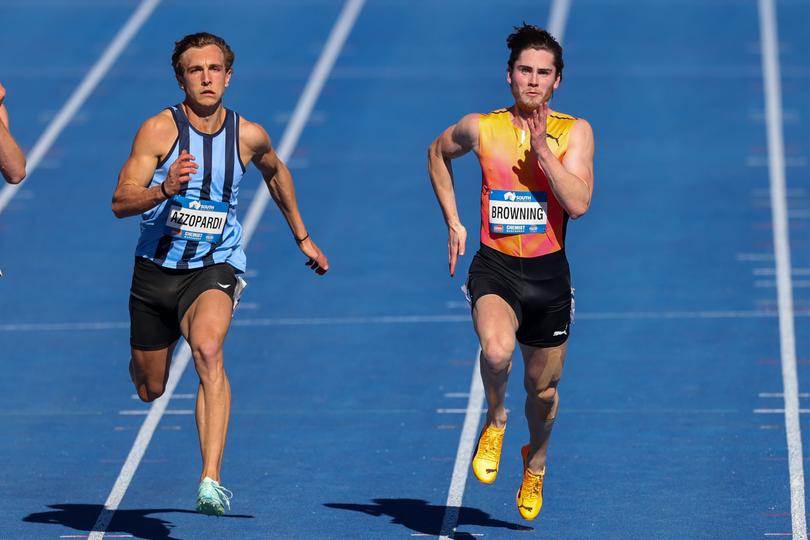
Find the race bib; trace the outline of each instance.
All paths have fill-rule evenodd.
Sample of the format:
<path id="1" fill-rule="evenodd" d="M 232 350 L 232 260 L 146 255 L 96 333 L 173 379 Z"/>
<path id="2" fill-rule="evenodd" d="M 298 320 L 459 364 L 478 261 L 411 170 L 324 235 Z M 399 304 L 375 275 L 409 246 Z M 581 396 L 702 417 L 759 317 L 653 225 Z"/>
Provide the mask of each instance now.
<path id="1" fill-rule="evenodd" d="M 221 240 L 226 222 L 229 209 L 228 203 L 215 201 L 190 199 L 176 194 L 171 200 L 170 209 L 164 229 L 164 234 L 187 240 L 216 243 Z"/>
<path id="2" fill-rule="evenodd" d="M 489 195 L 489 225 L 491 233 L 502 234 L 512 234 L 545 233 L 547 222 L 547 212 L 548 206 L 547 193 L 541 192 L 490 190 Z"/>

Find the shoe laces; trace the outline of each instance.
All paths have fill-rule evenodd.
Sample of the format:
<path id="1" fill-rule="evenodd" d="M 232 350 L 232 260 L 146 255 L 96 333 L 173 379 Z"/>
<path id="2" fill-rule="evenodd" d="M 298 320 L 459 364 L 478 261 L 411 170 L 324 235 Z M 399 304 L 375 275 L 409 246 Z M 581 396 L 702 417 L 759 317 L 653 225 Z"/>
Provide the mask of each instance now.
<path id="1" fill-rule="evenodd" d="M 202 495 L 206 497 L 211 497 L 213 494 L 223 506 L 229 510 L 230 510 L 230 501 L 233 497 L 233 493 L 229 490 L 215 481 L 212 480 L 205 486 L 214 492 L 212 495 L 207 489 L 204 489 Z"/>
<path id="2" fill-rule="evenodd" d="M 542 493 L 544 475 L 537 475 L 528 471 L 524 478 L 523 487 L 527 492 L 525 496 L 532 499 L 538 498 Z"/>
<path id="3" fill-rule="evenodd" d="M 479 445 L 479 450 L 482 456 L 488 459 L 495 461 L 499 460 L 500 451 L 502 444 L 503 434 L 493 430 L 486 430 L 481 438 Z"/>

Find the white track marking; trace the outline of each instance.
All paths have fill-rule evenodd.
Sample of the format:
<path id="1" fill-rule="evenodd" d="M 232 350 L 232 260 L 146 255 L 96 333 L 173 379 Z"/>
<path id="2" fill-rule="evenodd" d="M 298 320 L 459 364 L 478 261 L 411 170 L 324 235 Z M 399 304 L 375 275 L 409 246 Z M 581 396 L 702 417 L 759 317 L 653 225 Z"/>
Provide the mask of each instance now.
<path id="1" fill-rule="evenodd" d="M 338 317 L 235 319 L 232 323 L 231 327 L 306 326 L 366 325 L 374 324 L 470 323 L 470 316 L 466 315 L 389 315 Z M 750 310 L 744 311 L 719 310 L 715 311 L 615 312 L 605 312 L 577 313 L 576 317 L 578 321 L 623 320 L 663 320 L 738 319 L 777 318 L 780 314 L 774 310 Z M 129 322 L 119 322 L 51 323 L 20 323 L 0 324 L 0 332 L 63 332 L 96 331 L 129 329 Z M 810 309 L 794 310 L 794 317 L 810 317 Z"/>
<path id="2" fill-rule="evenodd" d="M 31 151 L 27 156 L 27 180 L 21 184 L 15 185 L 6 184 L 0 192 L 0 214 L 17 192 L 30 182 L 30 178 L 63 130 L 76 114 L 122 52 L 156 8 L 160 0 L 143 0 L 131 17 L 121 29 L 100 58 L 73 93 L 37 141 Z"/>
<path id="3" fill-rule="evenodd" d="M 484 393 L 479 368 L 481 350 L 479 346 L 477 355 L 478 359 L 474 366 L 468 402 L 453 471 L 440 533 L 440 539 L 449 539 L 453 534 L 457 524 L 470 464 L 471 456 L 476 440 L 482 408 L 484 403 Z"/>
<path id="4" fill-rule="evenodd" d="M 789 471 L 793 538 L 797 540 L 807 540 L 802 442 L 800 429 L 798 385 L 793 307 L 793 299 L 786 194 L 785 164 L 782 125 L 782 111 L 776 13 L 773 0 L 759 0 L 759 9 L 768 150 L 768 157 L 774 248 L 776 267 L 782 373 L 784 392 L 784 409 Z"/>

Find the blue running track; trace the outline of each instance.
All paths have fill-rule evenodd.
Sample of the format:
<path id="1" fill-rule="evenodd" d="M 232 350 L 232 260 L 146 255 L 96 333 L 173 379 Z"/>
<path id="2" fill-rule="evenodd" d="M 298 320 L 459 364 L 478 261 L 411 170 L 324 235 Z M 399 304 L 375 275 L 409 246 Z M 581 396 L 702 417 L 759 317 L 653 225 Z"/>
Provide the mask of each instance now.
<path id="1" fill-rule="evenodd" d="M 435 136 L 464 114 L 512 104 L 505 80 L 506 34 L 523 21 L 546 25 L 552 0 L 366 0 L 288 160 L 305 221 L 333 267 L 324 279 L 311 274 L 274 205 L 262 215 L 248 249 L 248 287 L 226 343 L 226 365 L 234 392 L 222 482 L 235 493 L 231 513 L 219 519 L 193 513 L 200 462 L 193 412 L 197 380 L 191 366 L 183 374 L 104 537 L 152 539 L 379 539 L 427 537 L 657 540 L 807 538 L 795 530 L 805 492 L 791 492 L 788 441 L 808 447 L 806 415 L 800 414 L 801 438 L 786 435 L 783 362 L 795 354 L 800 412 L 810 380 L 810 211 L 809 4 L 798 0 L 776 1 L 789 247 L 793 312 L 778 301 L 763 60 L 757 0 L 572 0 L 563 23 L 566 70 L 552 107 L 590 120 L 597 138 L 596 188 L 590 213 L 569 225 L 567 242 L 577 296 L 577 313 L 550 452 L 543 513 L 534 523 L 521 520 L 513 500 L 521 478 L 520 446 L 526 442 L 521 361 L 516 357 L 507 406 L 512 410 L 498 482 L 487 487 L 468 477 L 454 530 L 441 530 L 478 348 L 460 287 L 477 244 L 480 171 L 472 156 L 454 164 L 460 209 L 471 237 L 457 277 L 447 276 L 446 232 L 426 171 L 426 149 Z M 5 371 L 0 381 L 1 539 L 88 538 L 150 407 L 136 399 L 128 374 L 128 294 L 138 219 L 115 220 L 110 209 L 111 193 L 141 121 L 182 98 L 169 65 L 174 40 L 202 29 L 225 36 L 237 53 L 226 105 L 265 126 L 277 146 L 342 8 L 341 0 L 235 0 L 231 2 L 162 0 L 0 212 L 0 358 Z M 0 3 L 0 81 L 7 87 L 13 134 L 29 152 L 138 6 L 135 0 L 26 0 Z M 262 183 L 252 167 L 240 195 L 242 218 Z M 795 350 L 780 337 L 780 311 L 795 322 Z"/>

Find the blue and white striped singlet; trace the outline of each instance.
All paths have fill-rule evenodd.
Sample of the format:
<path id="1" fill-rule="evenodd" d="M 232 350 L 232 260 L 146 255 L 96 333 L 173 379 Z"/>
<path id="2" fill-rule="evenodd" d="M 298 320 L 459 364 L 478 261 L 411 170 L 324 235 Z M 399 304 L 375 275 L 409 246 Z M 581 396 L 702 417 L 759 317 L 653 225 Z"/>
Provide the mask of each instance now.
<path id="1" fill-rule="evenodd" d="M 220 240 L 213 243 L 202 240 L 189 240 L 167 233 L 166 225 L 175 202 L 173 198 L 142 214 L 141 231 L 135 255 L 147 258 L 164 267 L 178 269 L 191 269 L 227 262 L 239 272 L 244 272 L 246 267 L 246 256 L 241 246 L 242 228 L 237 219 L 237 200 L 239 184 L 245 170 L 240 157 L 239 144 L 239 114 L 226 108 L 226 119 L 219 131 L 213 134 L 200 133 L 191 125 L 180 104 L 170 108 L 178 129 L 178 137 L 166 158 L 158 165 L 149 187 L 159 185 L 167 177 L 170 167 L 184 149 L 195 157 L 198 168 L 197 172 L 178 194 L 198 205 L 196 201 L 213 201 L 227 203 L 227 216 Z"/>

